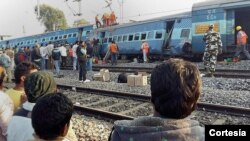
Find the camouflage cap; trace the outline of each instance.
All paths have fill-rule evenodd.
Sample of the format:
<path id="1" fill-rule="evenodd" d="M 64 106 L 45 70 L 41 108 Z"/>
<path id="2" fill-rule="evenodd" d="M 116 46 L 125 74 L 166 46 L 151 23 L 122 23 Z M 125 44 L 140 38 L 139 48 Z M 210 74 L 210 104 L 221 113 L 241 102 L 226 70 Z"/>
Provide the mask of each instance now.
<path id="1" fill-rule="evenodd" d="M 210 24 L 209 27 L 212 28 L 214 27 L 214 24 Z"/>
<path id="2" fill-rule="evenodd" d="M 52 93 L 56 92 L 57 86 L 56 88 L 56 83 L 52 76 L 47 72 L 41 71 L 37 72 L 35 72 L 31 74 L 26 78 L 24 82 L 25 92 L 27 96 L 29 102 L 34 103 L 36 103 L 37 99 L 41 97 L 50 93 Z"/>

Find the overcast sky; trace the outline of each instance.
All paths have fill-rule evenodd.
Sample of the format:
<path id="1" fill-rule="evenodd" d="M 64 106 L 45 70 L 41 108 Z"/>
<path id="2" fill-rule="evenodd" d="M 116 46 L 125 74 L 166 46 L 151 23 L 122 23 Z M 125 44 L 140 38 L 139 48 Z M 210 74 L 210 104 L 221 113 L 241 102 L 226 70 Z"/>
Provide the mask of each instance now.
<path id="1" fill-rule="evenodd" d="M 43 25 L 37 21 L 36 16 L 34 12 L 34 8 L 38 1 L 40 1 L 40 4 L 47 4 L 51 6 L 59 9 L 63 11 L 66 17 L 68 25 L 71 26 L 75 20 L 84 18 L 91 23 L 94 23 L 94 18 L 97 13 L 101 15 L 106 12 L 110 12 L 110 8 L 105 8 L 106 4 L 105 0 L 82 0 L 81 4 L 82 10 L 82 17 L 74 16 L 74 13 L 79 13 L 78 3 L 74 0 L 0 0 L 0 16 L 1 20 L 0 25 L 0 35 L 11 35 L 13 39 L 13 37 L 17 37 L 43 33 L 44 29 Z M 123 0 L 123 22 L 129 22 L 129 20 L 133 20 L 137 21 L 159 16 L 171 14 L 184 11 L 190 11 L 193 3 L 202 1 L 204 0 Z M 116 14 L 118 18 L 118 22 L 121 22 L 121 4 L 122 0 L 112 0 L 111 8 Z"/>

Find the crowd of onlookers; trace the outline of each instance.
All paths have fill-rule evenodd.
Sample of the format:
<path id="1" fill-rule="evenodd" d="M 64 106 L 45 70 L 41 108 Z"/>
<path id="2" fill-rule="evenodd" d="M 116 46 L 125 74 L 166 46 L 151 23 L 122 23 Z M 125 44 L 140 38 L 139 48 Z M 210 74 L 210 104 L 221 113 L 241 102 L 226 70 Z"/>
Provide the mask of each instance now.
<path id="1" fill-rule="evenodd" d="M 98 60 L 100 57 L 99 53 L 100 49 L 99 40 L 94 38 L 93 40 L 79 41 L 75 42 L 75 44 L 70 44 L 62 42 L 58 42 L 54 43 L 50 42 L 47 44 L 45 43 L 40 45 L 36 43 L 34 47 L 15 47 L 17 48 L 8 47 L 0 50 L 0 63 L 5 69 L 7 73 L 6 79 L 11 83 L 11 78 L 15 65 L 16 65 L 22 62 L 29 61 L 34 63 L 42 70 L 53 70 L 55 76 L 59 77 L 63 76 L 60 73 L 61 67 L 73 66 L 73 70 L 80 69 L 79 75 L 86 73 L 86 71 L 92 71 L 93 58 L 97 58 L 94 60 Z M 79 81 L 83 80 L 79 76 Z M 84 52 L 85 48 L 87 50 Z M 85 66 L 82 65 L 85 64 Z"/>
<path id="2" fill-rule="evenodd" d="M 77 138 L 72 128 L 71 119 L 73 111 L 73 106 L 72 101 L 58 91 L 54 78 L 47 71 L 40 71 L 37 65 L 31 62 L 24 61 L 20 63 L 15 67 L 14 74 L 16 86 L 5 91 L 4 88 L 4 79 L 6 75 L 5 67 L 0 66 L 0 140 L 3 141 L 43 141 L 47 140 L 60 141 L 77 141 Z M 201 93 L 201 81 L 199 69 L 192 63 L 179 59 L 169 59 L 169 60 L 155 67 L 152 72 L 151 77 L 151 100 L 154 110 L 152 116 L 140 117 L 133 120 L 128 120 L 116 121 L 109 138 L 110 141 L 132 140 L 135 141 L 154 141 L 177 140 L 204 140 L 204 128 L 200 126 L 198 121 L 192 120 L 189 117 L 196 107 L 198 99 Z M 80 43 L 79 53 L 86 52 L 85 46 L 85 43 Z"/>

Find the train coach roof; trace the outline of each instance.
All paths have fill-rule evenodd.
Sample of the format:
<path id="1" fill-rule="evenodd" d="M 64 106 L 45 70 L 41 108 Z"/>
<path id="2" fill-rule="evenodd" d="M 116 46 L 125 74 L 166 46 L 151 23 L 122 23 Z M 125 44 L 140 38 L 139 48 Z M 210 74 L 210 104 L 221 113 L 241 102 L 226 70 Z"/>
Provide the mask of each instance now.
<path id="1" fill-rule="evenodd" d="M 194 11 L 197 10 L 207 9 L 214 8 L 231 8 L 235 7 L 239 8 L 240 7 L 244 7 L 248 5 L 250 6 L 250 0 L 207 0 L 203 2 L 196 3 L 193 5 L 193 9 Z"/>
<path id="2" fill-rule="evenodd" d="M 191 11 L 187 12 L 184 12 L 170 15 L 164 16 L 159 17 L 151 19 L 141 21 L 137 21 L 132 23 L 127 23 L 111 26 L 103 28 L 99 28 L 95 30 L 97 31 L 103 31 L 115 28 L 125 27 L 137 25 L 147 23 L 159 21 L 169 21 L 177 19 L 186 18 L 191 17 Z"/>

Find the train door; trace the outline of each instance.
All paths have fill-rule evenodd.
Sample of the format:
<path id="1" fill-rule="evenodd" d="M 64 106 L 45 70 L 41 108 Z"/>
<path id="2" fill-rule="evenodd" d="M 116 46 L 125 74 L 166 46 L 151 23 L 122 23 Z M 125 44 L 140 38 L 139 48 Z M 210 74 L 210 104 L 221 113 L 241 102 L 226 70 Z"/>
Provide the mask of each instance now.
<path id="1" fill-rule="evenodd" d="M 104 44 L 106 41 L 105 37 L 106 33 L 104 30 L 102 33 L 101 31 L 98 38 L 99 40 L 100 46 L 100 50 L 99 50 L 102 57 L 105 55 L 105 45 Z"/>
<path id="2" fill-rule="evenodd" d="M 249 6 L 248 8 L 244 8 L 236 9 L 235 12 L 235 27 L 240 26 L 241 26 L 244 31 L 245 31 L 249 38 L 250 34 L 250 11 Z M 237 39 L 236 41 L 237 32 L 234 27 L 235 33 L 235 45 L 236 43 Z M 250 40 L 248 40 L 248 44 L 250 44 Z"/>
<path id="3" fill-rule="evenodd" d="M 164 42 L 163 47 L 164 50 L 169 50 L 170 49 L 170 45 L 172 33 L 174 28 L 174 25 L 175 21 L 167 21 L 166 24 L 166 30 Z"/>
<path id="4" fill-rule="evenodd" d="M 83 28 L 79 28 L 78 32 L 77 41 L 81 41 L 82 40 Z"/>

